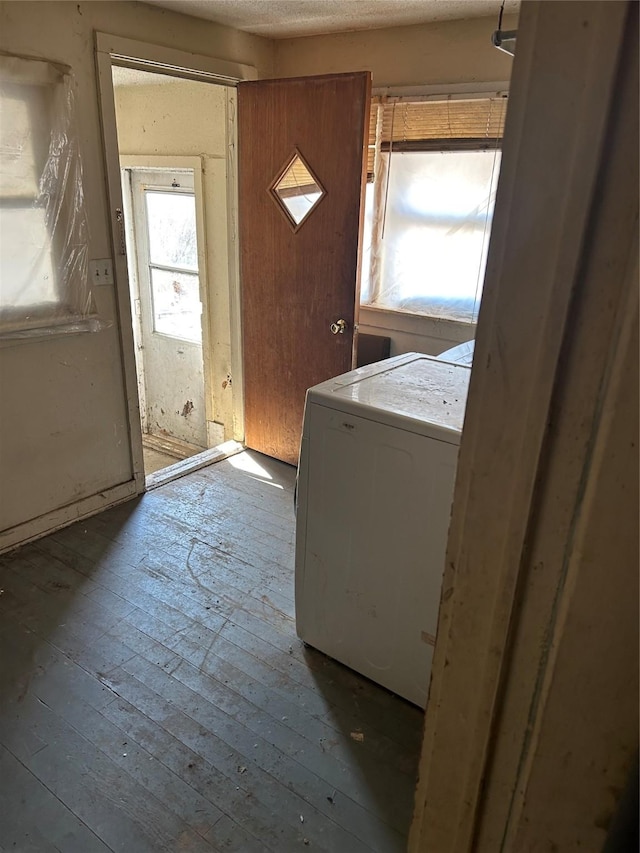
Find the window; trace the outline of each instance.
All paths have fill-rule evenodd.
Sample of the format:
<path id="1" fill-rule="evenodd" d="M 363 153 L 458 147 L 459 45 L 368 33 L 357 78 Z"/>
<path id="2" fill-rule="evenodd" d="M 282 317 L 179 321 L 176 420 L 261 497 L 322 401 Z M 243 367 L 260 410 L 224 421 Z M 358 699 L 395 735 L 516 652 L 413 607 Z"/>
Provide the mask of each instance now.
<path id="1" fill-rule="evenodd" d="M 190 343 L 201 349 L 203 312 L 198 250 L 198 218 L 193 168 L 183 167 L 174 168 L 137 166 L 122 170 L 123 198 L 131 214 L 127 210 L 129 271 L 133 314 L 140 318 L 140 326 L 134 328 L 139 336 L 138 345 L 146 350 L 145 360 L 151 363 L 158 349 L 167 346 L 167 337 Z"/>
<path id="2" fill-rule="evenodd" d="M 409 102 L 399 99 L 376 100 L 372 108 L 370 147 L 365 207 L 364 245 L 361 304 L 469 322 L 476 321 L 481 295 L 501 155 L 500 150 L 506 107 L 505 98 L 483 98 L 479 99 Z"/>
<path id="3" fill-rule="evenodd" d="M 324 191 L 299 153 L 297 151 L 271 189 L 274 197 L 295 230 L 297 230 L 304 220 L 324 196 Z"/>
<path id="4" fill-rule="evenodd" d="M 87 278 L 87 229 L 82 191 L 82 174 L 73 122 L 73 95 L 69 69 L 43 61 L 0 56 L 0 155 L 0 336 L 10 337 L 49 332 L 53 326 L 79 331 L 78 322 L 88 317 L 91 300 Z"/>
<path id="5" fill-rule="evenodd" d="M 198 270 L 195 197 L 194 193 L 168 189 L 164 190 L 146 189 L 144 193 L 148 236 L 150 286 L 154 332 L 198 343 L 202 342 L 200 290 Z"/>

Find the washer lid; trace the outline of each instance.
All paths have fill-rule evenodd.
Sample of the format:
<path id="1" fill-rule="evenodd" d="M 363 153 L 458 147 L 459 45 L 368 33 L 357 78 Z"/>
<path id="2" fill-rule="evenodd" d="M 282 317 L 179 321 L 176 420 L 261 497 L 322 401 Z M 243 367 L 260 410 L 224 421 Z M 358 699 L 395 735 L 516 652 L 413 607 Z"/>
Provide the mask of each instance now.
<path id="1" fill-rule="evenodd" d="M 355 370 L 310 389 L 309 399 L 330 407 L 352 412 L 362 417 L 378 420 L 437 437 L 457 441 L 463 424 L 470 370 L 466 365 L 449 363 L 423 354 L 412 353 L 393 358 Z"/>

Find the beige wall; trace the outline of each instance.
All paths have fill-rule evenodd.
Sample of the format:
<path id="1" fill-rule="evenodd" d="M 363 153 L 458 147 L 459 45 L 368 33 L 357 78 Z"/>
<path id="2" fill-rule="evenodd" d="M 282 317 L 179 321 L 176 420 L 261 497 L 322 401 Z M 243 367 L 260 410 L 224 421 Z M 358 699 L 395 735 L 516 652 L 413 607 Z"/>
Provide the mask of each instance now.
<path id="1" fill-rule="evenodd" d="M 207 392 L 207 419 L 223 426 L 224 433 L 217 436 L 220 441 L 231 438 L 233 433 L 232 386 L 226 381 L 231 372 L 231 340 L 229 290 L 229 263 L 227 217 L 227 173 L 226 150 L 227 96 L 235 97 L 227 88 L 206 83 L 182 80 L 161 85 L 127 85 L 116 88 L 116 108 L 120 154 L 144 156 L 196 156 L 201 160 L 207 269 L 209 359 L 205 365 Z M 214 426 L 212 433 L 220 432 Z"/>
<path id="2" fill-rule="evenodd" d="M 121 154 L 128 154 L 200 156 L 224 158 L 226 153 L 226 87 L 202 82 L 168 78 L 171 82 L 158 85 L 116 85 L 115 92 L 119 149 Z"/>
<path id="3" fill-rule="evenodd" d="M 113 291 L 105 286 L 97 295 L 99 311 L 112 324 L 104 332 L 0 345 L 0 530 L 7 529 L 130 480 L 132 475 L 117 316 Z M 260 75 L 272 74 L 272 42 L 203 21 L 132 2 L 1 2 L 0 7 L 0 49 L 18 54 L 41 57 L 71 65 L 77 80 L 77 109 L 90 232 L 89 258 L 97 259 L 111 256 L 111 248 L 94 55 L 94 30 L 256 66 Z M 24 532 L 33 535 L 36 527 Z"/>
<path id="4" fill-rule="evenodd" d="M 374 87 L 429 85 L 506 81 L 511 75 L 511 59 L 492 45 L 490 39 L 492 33 L 496 28 L 496 17 L 462 21 L 451 21 L 360 32 L 342 33 L 275 41 L 274 75 L 284 77 L 366 70 L 372 71 Z M 516 25 L 516 20 L 510 17 L 502 25 L 506 28 Z"/>
<path id="5" fill-rule="evenodd" d="M 390 352 L 391 356 L 412 352 L 418 352 L 430 355 L 437 355 L 459 344 L 472 339 L 475 335 L 476 325 L 449 320 L 384 310 L 361 306 L 358 328 L 360 333 L 378 335 L 390 338 L 391 343 Z"/>

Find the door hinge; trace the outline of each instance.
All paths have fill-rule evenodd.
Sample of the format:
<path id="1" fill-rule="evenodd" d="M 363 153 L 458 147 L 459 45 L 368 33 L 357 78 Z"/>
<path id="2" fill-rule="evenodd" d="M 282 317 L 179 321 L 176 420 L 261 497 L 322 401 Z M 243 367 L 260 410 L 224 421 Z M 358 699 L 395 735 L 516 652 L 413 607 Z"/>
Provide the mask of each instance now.
<path id="1" fill-rule="evenodd" d="M 135 314 L 137 318 L 141 318 L 141 303 L 140 299 L 136 298 L 135 300 L 134 298 L 134 306 Z"/>

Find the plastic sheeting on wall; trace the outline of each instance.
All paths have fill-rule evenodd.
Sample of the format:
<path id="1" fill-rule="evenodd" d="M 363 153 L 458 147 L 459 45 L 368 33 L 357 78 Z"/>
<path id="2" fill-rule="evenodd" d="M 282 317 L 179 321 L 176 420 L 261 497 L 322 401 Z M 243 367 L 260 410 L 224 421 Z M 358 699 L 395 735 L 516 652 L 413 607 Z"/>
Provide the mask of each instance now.
<path id="1" fill-rule="evenodd" d="M 99 330 L 104 324 L 95 314 L 88 276 L 88 226 L 83 189 L 82 165 L 75 122 L 73 77 L 70 68 L 55 63 L 2 54 L 0 58 L 0 230 L 0 339 L 35 337 Z"/>

